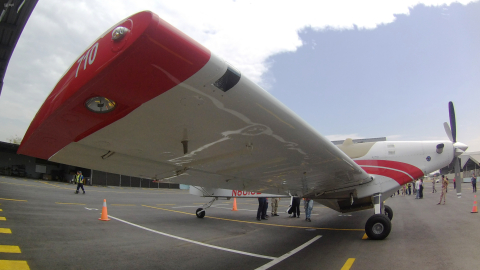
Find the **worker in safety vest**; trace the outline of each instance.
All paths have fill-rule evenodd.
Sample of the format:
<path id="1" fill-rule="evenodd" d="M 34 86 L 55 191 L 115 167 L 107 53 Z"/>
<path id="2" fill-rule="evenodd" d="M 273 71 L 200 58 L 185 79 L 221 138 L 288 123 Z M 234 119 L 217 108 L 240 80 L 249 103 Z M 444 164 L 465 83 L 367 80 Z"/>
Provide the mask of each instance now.
<path id="1" fill-rule="evenodd" d="M 79 188 L 81 187 L 83 191 L 83 194 L 85 194 L 85 191 L 83 186 L 84 182 L 84 178 L 81 171 L 77 171 L 77 175 L 75 177 L 75 181 L 77 184 L 77 189 L 75 193 L 78 194 L 79 192 Z"/>

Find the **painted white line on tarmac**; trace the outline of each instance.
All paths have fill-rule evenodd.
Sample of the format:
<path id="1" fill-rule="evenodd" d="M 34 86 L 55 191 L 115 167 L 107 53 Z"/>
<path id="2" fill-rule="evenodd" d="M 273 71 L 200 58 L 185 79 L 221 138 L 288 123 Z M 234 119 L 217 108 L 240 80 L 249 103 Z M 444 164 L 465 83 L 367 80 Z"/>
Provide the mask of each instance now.
<path id="1" fill-rule="evenodd" d="M 280 258 L 278 258 L 267 256 L 252 253 L 231 249 L 225 248 L 204 243 L 192 240 L 161 232 L 141 226 L 121 219 L 108 215 L 109 218 L 122 222 L 135 227 L 149 231 L 155 233 L 165 236 L 177 239 L 178 240 L 184 241 L 203 246 L 221 250 L 234 253 L 250 256 L 266 259 L 272 260 L 276 260 Z M 284 256 L 280 257 L 281 258 Z"/>
<path id="2" fill-rule="evenodd" d="M 317 240 L 322 237 L 321 235 L 317 235 L 312 239 L 300 246 L 293 250 L 289 252 L 288 252 L 280 257 L 274 259 L 270 262 L 256 269 L 257 270 L 262 270 L 267 269 L 275 265 L 293 255 L 309 245 Z"/>

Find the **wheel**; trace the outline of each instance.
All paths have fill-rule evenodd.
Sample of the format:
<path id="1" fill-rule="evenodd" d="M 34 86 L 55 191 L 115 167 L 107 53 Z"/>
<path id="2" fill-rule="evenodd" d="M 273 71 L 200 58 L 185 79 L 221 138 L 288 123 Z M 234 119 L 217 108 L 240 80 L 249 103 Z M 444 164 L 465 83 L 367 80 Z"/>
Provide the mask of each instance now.
<path id="1" fill-rule="evenodd" d="M 203 218 L 205 215 L 205 211 L 201 211 L 204 209 L 202 208 L 198 208 L 196 211 L 196 216 L 199 218 Z"/>
<path id="2" fill-rule="evenodd" d="M 384 214 L 390 219 L 388 220 L 392 220 L 393 218 L 393 210 L 391 209 L 392 208 L 386 205 L 384 205 Z"/>
<path id="3" fill-rule="evenodd" d="M 389 234 L 391 230 L 391 223 L 387 216 L 382 214 L 375 214 L 368 219 L 365 226 L 365 230 L 368 237 L 373 240 L 382 240 L 386 238 Z"/>

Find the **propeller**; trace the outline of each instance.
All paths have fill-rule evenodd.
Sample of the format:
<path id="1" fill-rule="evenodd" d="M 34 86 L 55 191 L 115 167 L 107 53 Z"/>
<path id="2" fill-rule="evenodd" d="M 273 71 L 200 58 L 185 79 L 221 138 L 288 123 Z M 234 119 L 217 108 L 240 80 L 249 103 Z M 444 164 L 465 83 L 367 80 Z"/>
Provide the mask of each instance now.
<path id="1" fill-rule="evenodd" d="M 449 104 L 449 113 L 450 123 L 451 131 L 451 135 L 453 139 L 451 139 L 455 144 L 456 140 L 456 122 L 455 113 L 454 109 L 453 102 L 450 101 Z"/>
<path id="2" fill-rule="evenodd" d="M 444 127 L 448 137 L 452 141 L 454 149 L 454 156 L 452 161 L 454 168 L 455 174 L 455 178 L 458 184 L 456 185 L 457 191 L 457 195 L 460 199 L 461 195 L 461 185 L 462 181 L 460 179 L 460 160 L 459 156 L 469 147 L 462 143 L 456 141 L 456 122 L 455 113 L 454 109 L 453 102 L 449 101 L 449 110 L 450 126 L 445 121 Z"/>

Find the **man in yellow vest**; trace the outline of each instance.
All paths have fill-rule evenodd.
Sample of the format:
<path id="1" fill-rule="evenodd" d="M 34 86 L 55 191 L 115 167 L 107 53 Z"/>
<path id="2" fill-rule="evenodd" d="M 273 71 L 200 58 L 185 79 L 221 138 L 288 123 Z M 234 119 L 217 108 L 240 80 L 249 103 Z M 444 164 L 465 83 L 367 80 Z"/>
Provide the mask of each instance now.
<path id="1" fill-rule="evenodd" d="M 75 177 L 75 181 L 77 184 L 77 189 L 75 193 L 78 194 L 79 192 L 79 191 L 80 186 L 83 191 L 83 194 L 85 194 L 85 191 L 83 186 L 84 182 L 84 178 L 81 171 L 77 171 L 77 175 Z"/>

